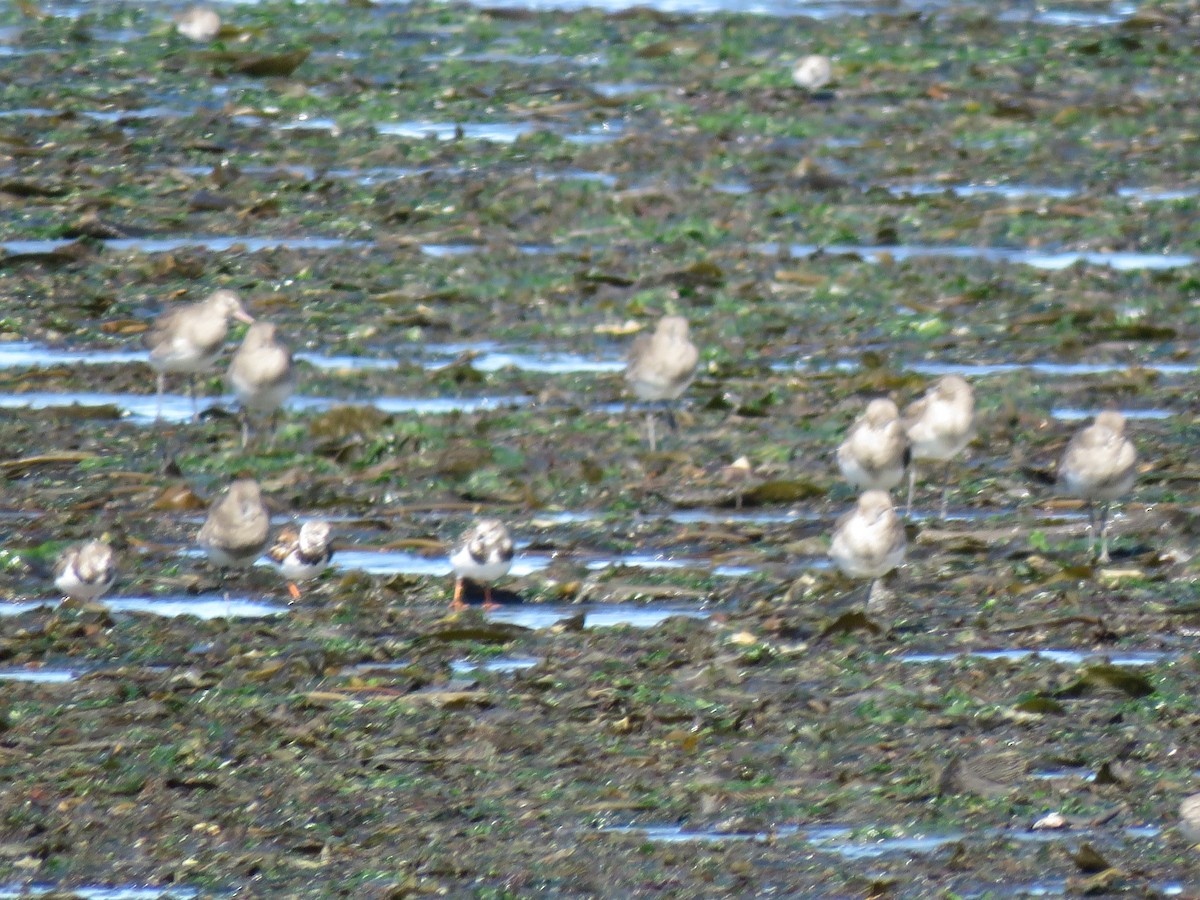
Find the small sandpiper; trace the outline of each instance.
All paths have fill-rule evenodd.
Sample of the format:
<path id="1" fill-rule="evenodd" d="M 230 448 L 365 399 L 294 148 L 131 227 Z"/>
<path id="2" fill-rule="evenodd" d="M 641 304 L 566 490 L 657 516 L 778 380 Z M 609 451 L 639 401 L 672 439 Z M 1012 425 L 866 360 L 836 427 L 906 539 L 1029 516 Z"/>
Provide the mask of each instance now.
<path id="1" fill-rule="evenodd" d="M 483 585 L 485 590 L 485 610 L 499 607 L 492 600 L 492 583 L 506 575 L 511 567 L 514 553 L 513 542 L 506 527 L 498 520 L 485 519 L 480 521 L 464 535 L 460 544 L 450 555 L 450 562 L 456 575 L 455 589 L 451 609 L 463 609 L 467 605 L 463 602 L 464 580 L 469 580 Z"/>
<path id="2" fill-rule="evenodd" d="M 652 335 L 643 334 L 636 339 L 629 353 L 624 374 L 635 396 L 645 402 L 673 402 L 682 395 L 694 378 L 699 356 L 697 348 L 690 340 L 688 322 L 683 316 L 663 316 Z M 654 411 L 647 411 L 647 424 L 650 452 L 656 451 Z"/>
<path id="3" fill-rule="evenodd" d="M 144 337 L 145 346 L 149 349 L 149 364 L 158 372 L 156 420 L 161 418 L 166 373 L 185 373 L 189 375 L 189 395 L 192 399 L 193 421 L 197 416 L 194 376 L 212 368 L 224 345 L 231 317 L 250 324 L 254 320 L 245 310 L 238 295 L 231 290 L 217 290 L 200 302 L 169 311 L 159 316 Z"/>
<path id="4" fill-rule="evenodd" d="M 1083 498 L 1088 502 L 1089 524 L 1089 553 L 1095 548 L 1097 538 L 1096 521 L 1096 507 L 1099 500 L 1099 563 L 1110 562 L 1107 531 L 1111 501 L 1119 499 L 1132 489 L 1136 475 L 1137 453 L 1132 443 L 1125 434 L 1125 419 L 1118 411 L 1105 411 L 1097 415 L 1093 423 L 1077 432 L 1070 441 L 1059 465 L 1058 480 L 1069 495 Z"/>
<path id="5" fill-rule="evenodd" d="M 262 554 L 268 543 L 270 519 L 261 496 L 259 485 L 253 479 L 241 479 L 232 483 L 225 495 L 211 507 L 207 517 L 198 534 L 197 542 L 207 553 L 209 561 L 213 566 L 222 568 L 250 566 Z"/>
<path id="6" fill-rule="evenodd" d="M 853 424 L 845 440 L 839 447 L 836 454 L 837 463 L 842 475 L 858 490 L 880 490 L 889 491 L 901 482 L 911 457 L 910 443 L 899 416 L 899 410 L 894 402 L 884 397 L 871 400 L 863 414 Z"/>
<path id="7" fill-rule="evenodd" d="M 792 80 L 796 86 L 811 93 L 819 91 L 830 83 L 833 78 L 833 70 L 831 60 L 826 56 L 818 54 L 812 54 L 804 57 L 797 61 L 792 71 Z"/>
<path id="8" fill-rule="evenodd" d="M 227 380 L 242 407 L 242 449 L 246 447 L 249 439 L 251 411 L 268 413 L 273 420 L 295 387 L 295 375 L 290 350 L 278 340 L 276 325 L 257 321 L 248 328 L 241 344 L 231 360 Z"/>
<path id="9" fill-rule="evenodd" d="M 94 601 L 108 591 L 114 583 L 117 575 L 117 563 L 115 553 L 107 543 L 99 540 L 93 540 L 69 546 L 59 555 L 54 571 L 55 586 L 71 599 L 84 602 Z"/>
<path id="10" fill-rule="evenodd" d="M 872 578 L 867 596 L 869 606 L 879 579 L 903 563 L 906 549 L 906 536 L 902 521 L 895 511 L 889 495 L 883 490 L 870 490 L 860 496 L 854 509 L 842 515 L 835 525 L 830 552 L 830 556 L 843 574 L 853 578 Z"/>
<path id="11" fill-rule="evenodd" d="M 193 41 L 200 43 L 207 43 L 216 38 L 220 32 L 222 22 L 218 13 L 208 6 L 193 6 L 179 14 L 176 19 L 176 31 L 181 35 Z"/>
<path id="12" fill-rule="evenodd" d="M 268 554 L 288 581 L 288 591 L 294 600 L 299 600 L 302 595 L 296 583 L 314 578 L 329 566 L 333 555 L 330 539 L 330 526 L 326 521 L 311 520 L 303 523 L 298 530 L 290 527 L 281 530 Z"/>
<path id="13" fill-rule="evenodd" d="M 906 514 L 911 513 L 918 459 L 945 462 L 941 508 L 941 518 L 947 517 L 950 463 L 970 442 L 974 435 L 974 393 L 969 383 L 957 375 L 946 375 L 934 383 L 921 398 L 913 402 L 904 411 L 903 424 L 911 444 L 912 465 L 909 470 L 909 485 Z"/>

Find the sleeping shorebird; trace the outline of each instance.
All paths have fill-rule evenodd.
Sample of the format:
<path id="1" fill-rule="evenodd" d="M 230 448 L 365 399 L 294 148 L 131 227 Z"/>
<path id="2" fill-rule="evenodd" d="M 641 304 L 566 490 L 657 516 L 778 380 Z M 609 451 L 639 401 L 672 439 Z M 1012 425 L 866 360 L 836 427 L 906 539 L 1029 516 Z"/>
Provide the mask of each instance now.
<path id="1" fill-rule="evenodd" d="M 56 562 L 54 572 L 55 586 L 71 599 L 87 602 L 96 600 L 111 588 L 116 578 L 117 566 L 115 553 L 107 543 L 99 540 L 93 540 L 70 546 L 63 551 Z"/>
<path id="2" fill-rule="evenodd" d="M 217 290 L 199 303 L 187 305 L 160 315 L 145 335 L 144 342 L 149 350 L 149 363 L 157 372 L 157 396 L 156 421 L 161 419 L 165 379 L 167 373 L 185 373 L 189 375 L 189 395 L 192 400 L 194 421 L 197 415 L 194 376 L 211 368 L 222 350 L 231 317 L 243 322 L 253 322 L 253 318 L 245 311 L 237 294 L 229 290 Z"/>
<path id="3" fill-rule="evenodd" d="M 833 77 L 832 63 L 827 56 L 815 54 L 804 57 L 797 62 L 792 71 L 792 79 L 796 86 L 811 93 L 821 90 L 831 82 Z"/>
<path id="4" fill-rule="evenodd" d="M 635 396 L 642 401 L 667 403 L 678 400 L 693 380 L 699 356 L 697 349 L 689 338 L 689 327 L 686 319 L 681 316 L 664 316 L 658 323 L 653 335 L 643 334 L 636 339 L 629 353 L 624 374 Z M 656 450 L 654 415 L 652 410 L 647 412 L 648 439 L 651 452 Z"/>
<path id="5" fill-rule="evenodd" d="M 1134 446 L 1125 434 L 1125 419 L 1118 411 L 1105 411 L 1097 415 L 1093 423 L 1077 432 L 1069 443 L 1058 468 L 1058 480 L 1068 493 L 1087 500 L 1089 516 L 1089 553 L 1094 549 L 1096 542 L 1096 505 L 1099 500 L 1099 563 L 1109 563 L 1107 528 L 1111 501 L 1118 499 L 1130 491 L 1135 481 L 1137 456 Z"/>
<path id="6" fill-rule="evenodd" d="M 193 6 L 179 14 L 176 19 L 176 31 L 181 35 L 195 42 L 206 43 L 211 41 L 219 35 L 221 27 L 221 21 L 219 15 L 211 8 L 204 6 Z"/>
<path id="7" fill-rule="evenodd" d="M 250 431 L 250 415 L 252 411 L 269 413 L 272 420 L 295 388 L 295 378 L 291 353 L 277 338 L 277 327 L 272 323 L 256 322 L 248 328 L 241 344 L 231 360 L 227 379 L 242 408 L 242 448 L 247 447 Z"/>
<path id="8" fill-rule="evenodd" d="M 909 470 L 909 485 L 906 514 L 911 513 L 918 460 L 943 461 L 945 465 L 941 511 L 942 519 L 947 516 L 950 462 L 969 444 L 974 435 L 974 394 L 970 384 L 958 375 L 946 375 L 933 384 L 921 398 L 908 405 L 904 413 L 903 424 L 911 445 L 912 464 Z"/>
<path id="9" fill-rule="evenodd" d="M 330 542 L 330 525 L 320 519 L 304 522 L 299 530 L 290 527 L 282 530 L 268 554 L 288 581 L 288 591 L 294 600 L 300 600 L 301 593 L 296 583 L 314 578 L 327 568 L 331 561 L 333 553 Z"/>
<path id="10" fill-rule="evenodd" d="M 906 536 L 902 522 L 894 509 L 889 495 L 883 490 L 870 490 L 860 496 L 854 509 L 842 515 L 835 525 L 830 552 L 830 556 L 843 574 L 853 578 L 872 578 L 867 595 L 869 605 L 879 579 L 903 563 L 906 549 Z"/>
<path id="11" fill-rule="evenodd" d="M 909 440 L 901 422 L 896 404 L 889 399 L 879 398 L 871 401 L 863 414 L 853 424 L 845 440 L 839 447 L 836 454 L 837 464 L 842 474 L 851 485 L 860 490 L 880 490 L 889 491 L 902 481 L 911 456 Z"/>
<path id="12" fill-rule="evenodd" d="M 262 554 L 268 543 L 269 529 L 269 514 L 263 502 L 258 484 L 253 479 L 241 479 L 232 483 L 225 495 L 211 507 L 207 517 L 198 533 L 197 542 L 205 550 L 211 565 L 221 568 L 250 566 Z"/>
<path id="13" fill-rule="evenodd" d="M 462 599 L 465 579 L 484 585 L 485 591 L 485 609 L 493 609 L 499 606 L 492 601 L 492 583 L 507 574 L 511 567 L 514 553 L 513 543 L 506 527 L 499 520 L 480 520 L 462 539 L 461 543 L 451 554 L 450 561 L 456 575 L 455 591 L 450 609 L 463 609 L 466 605 Z"/>

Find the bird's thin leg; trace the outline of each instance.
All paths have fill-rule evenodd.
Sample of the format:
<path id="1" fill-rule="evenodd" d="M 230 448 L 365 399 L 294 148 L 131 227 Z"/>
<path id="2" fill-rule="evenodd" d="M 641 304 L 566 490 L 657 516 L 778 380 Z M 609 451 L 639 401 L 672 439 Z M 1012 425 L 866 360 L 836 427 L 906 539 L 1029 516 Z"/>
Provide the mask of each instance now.
<path id="1" fill-rule="evenodd" d="M 161 421 L 162 417 L 162 411 L 163 397 L 165 390 L 165 372 L 159 372 L 157 376 L 157 398 L 155 420 L 156 423 Z"/>
<path id="2" fill-rule="evenodd" d="M 451 610 L 458 610 L 465 609 L 466 605 L 462 599 L 464 583 L 462 578 L 456 578 L 454 595 L 450 607 Z"/>
<path id="3" fill-rule="evenodd" d="M 647 412 L 647 424 L 649 449 L 651 453 L 656 452 L 656 439 L 655 428 L 654 413 L 652 410 Z"/>
<path id="4" fill-rule="evenodd" d="M 950 487 L 951 461 L 947 461 L 943 475 L 943 487 L 940 516 L 942 521 L 946 521 L 948 514 L 948 495 Z"/>
<path id="5" fill-rule="evenodd" d="M 249 413 L 243 408 L 241 418 L 241 448 L 245 450 L 249 441 L 250 432 Z"/>
<path id="6" fill-rule="evenodd" d="M 916 476 L 916 466 L 914 462 L 909 469 L 909 480 L 905 516 L 909 517 L 911 516 L 914 493 Z"/>
<path id="7" fill-rule="evenodd" d="M 1106 501 L 1101 505 L 1100 512 L 1100 536 L 1101 552 L 1098 561 L 1106 564 L 1111 562 L 1108 549 L 1108 523 L 1110 503 Z"/>
<path id="8" fill-rule="evenodd" d="M 672 431 L 677 431 L 679 426 L 675 414 L 675 407 L 670 401 L 666 401 L 664 405 L 665 415 L 666 420 L 669 427 Z"/>
<path id="9" fill-rule="evenodd" d="M 294 601 L 299 601 L 301 598 L 301 592 L 297 585 L 293 582 L 289 582 L 287 587 L 290 595 Z"/>
<path id="10" fill-rule="evenodd" d="M 1090 558 L 1095 550 L 1097 536 L 1096 527 L 1096 511 L 1094 501 L 1089 500 L 1087 504 L 1088 517 L 1087 536 L 1087 553 Z"/>
<path id="11" fill-rule="evenodd" d="M 192 422 L 194 423 L 198 421 L 199 416 L 197 395 L 196 390 L 195 375 L 189 375 L 188 382 L 188 391 L 191 402 L 192 410 Z"/>
<path id="12" fill-rule="evenodd" d="M 484 610 L 495 610 L 501 608 L 501 604 L 494 601 L 492 597 L 492 587 L 488 584 L 485 588 L 485 595 Z"/>

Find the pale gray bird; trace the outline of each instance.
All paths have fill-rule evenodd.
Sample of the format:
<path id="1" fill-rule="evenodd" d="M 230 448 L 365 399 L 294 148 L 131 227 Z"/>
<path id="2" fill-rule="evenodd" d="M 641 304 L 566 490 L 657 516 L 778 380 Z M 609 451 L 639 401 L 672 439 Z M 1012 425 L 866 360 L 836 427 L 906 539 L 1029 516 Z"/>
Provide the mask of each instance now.
<path id="1" fill-rule="evenodd" d="M 909 485 L 906 514 L 911 512 L 918 460 L 945 462 L 941 511 L 942 519 L 947 516 L 950 463 L 970 442 L 974 435 L 974 393 L 969 383 L 959 375 L 946 375 L 936 381 L 926 392 L 924 396 L 910 404 L 905 410 L 902 422 L 911 444 L 912 463 L 909 470 Z"/>
<path id="2" fill-rule="evenodd" d="M 1094 549 L 1098 536 L 1100 548 L 1098 561 L 1105 563 L 1110 561 L 1108 550 L 1108 522 L 1111 502 L 1122 497 L 1132 489 L 1136 475 L 1137 453 L 1132 443 L 1125 434 L 1125 419 L 1118 411 L 1105 411 L 1097 415 L 1093 423 L 1077 432 L 1067 446 L 1058 468 L 1058 480 L 1068 494 L 1085 499 L 1088 503 L 1089 523 L 1089 553 Z M 1099 531 L 1097 536 L 1096 521 L 1096 504 L 1099 502 Z"/>
<path id="3" fill-rule="evenodd" d="M 844 442 L 839 446 L 836 456 L 839 469 L 848 482 L 860 490 L 882 490 L 889 491 L 901 482 L 910 461 L 911 451 L 908 437 L 900 420 L 899 411 L 895 403 L 889 399 L 878 398 L 871 401 L 863 414 L 853 424 Z"/>
<path id="4" fill-rule="evenodd" d="M 255 412 L 268 413 L 273 420 L 295 388 L 295 375 L 290 350 L 278 339 L 276 325 L 257 321 L 248 328 L 242 343 L 232 358 L 227 375 L 228 384 L 237 397 L 242 408 L 242 448 L 247 446 L 250 430 L 250 413 Z"/>
<path id="5" fill-rule="evenodd" d="M 853 509 L 841 516 L 836 523 L 831 544 L 830 556 L 841 572 L 851 578 L 872 578 L 867 595 L 869 605 L 879 579 L 903 563 L 906 550 L 906 536 L 902 521 L 896 513 L 888 494 L 880 489 L 862 493 Z"/>
<path id="6" fill-rule="evenodd" d="M 642 334 L 634 342 L 627 358 L 625 378 L 635 396 L 641 401 L 671 403 L 682 395 L 694 378 L 699 356 L 697 348 L 690 340 L 687 320 L 681 316 L 664 316 L 658 323 L 653 334 Z M 649 445 L 652 452 L 656 449 L 654 414 L 652 410 L 646 412 Z"/>
<path id="7" fill-rule="evenodd" d="M 144 337 L 144 344 L 149 350 L 149 363 L 157 373 L 157 398 L 156 420 L 161 419 L 162 398 L 165 391 L 165 378 L 168 373 L 189 374 L 189 395 L 192 400 L 194 420 L 197 412 L 194 384 L 195 375 L 210 370 L 220 354 L 227 336 L 230 317 L 249 324 L 254 319 L 245 311 L 237 294 L 229 290 L 217 290 L 202 301 L 171 310 L 159 316 Z"/>
<path id="8" fill-rule="evenodd" d="M 269 534 L 269 513 L 263 502 L 259 485 L 252 479 L 241 479 L 232 483 L 224 496 L 212 505 L 205 521 L 198 532 L 197 542 L 206 552 L 211 565 L 221 568 L 244 567 L 252 565 L 267 547 Z"/>

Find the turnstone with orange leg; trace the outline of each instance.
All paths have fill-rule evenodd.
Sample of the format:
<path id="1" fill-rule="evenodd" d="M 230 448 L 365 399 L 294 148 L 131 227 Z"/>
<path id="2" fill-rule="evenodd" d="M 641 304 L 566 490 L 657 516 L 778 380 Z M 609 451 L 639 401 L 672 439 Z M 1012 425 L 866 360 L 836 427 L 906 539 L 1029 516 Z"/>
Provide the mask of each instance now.
<path id="1" fill-rule="evenodd" d="M 70 546 L 59 555 L 54 571 L 55 586 L 71 599 L 87 602 L 95 600 L 108 591 L 114 583 L 117 575 L 117 560 L 113 549 L 104 541 L 93 540 Z"/>
<path id="2" fill-rule="evenodd" d="M 499 606 L 492 601 L 492 583 L 507 574 L 511 567 L 514 553 L 513 542 L 505 525 L 498 520 L 486 519 L 480 521 L 464 535 L 461 544 L 450 554 L 450 561 L 456 576 L 455 590 L 450 609 L 463 609 L 466 605 L 462 600 L 465 579 L 484 585 L 485 591 L 485 609 L 493 609 Z"/>
<path id="3" fill-rule="evenodd" d="M 290 527 L 282 530 L 268 555 L 278 566 L 281 572 L 288 581 L 288 591 L 294 601 L 302 597 L 296 582 L 305 581 L 316 577 L 329 566 L 333 555 L 330 538 L 330 526 L 326 521 L 313 520 L 303 523 L 298 530 Z"/>

